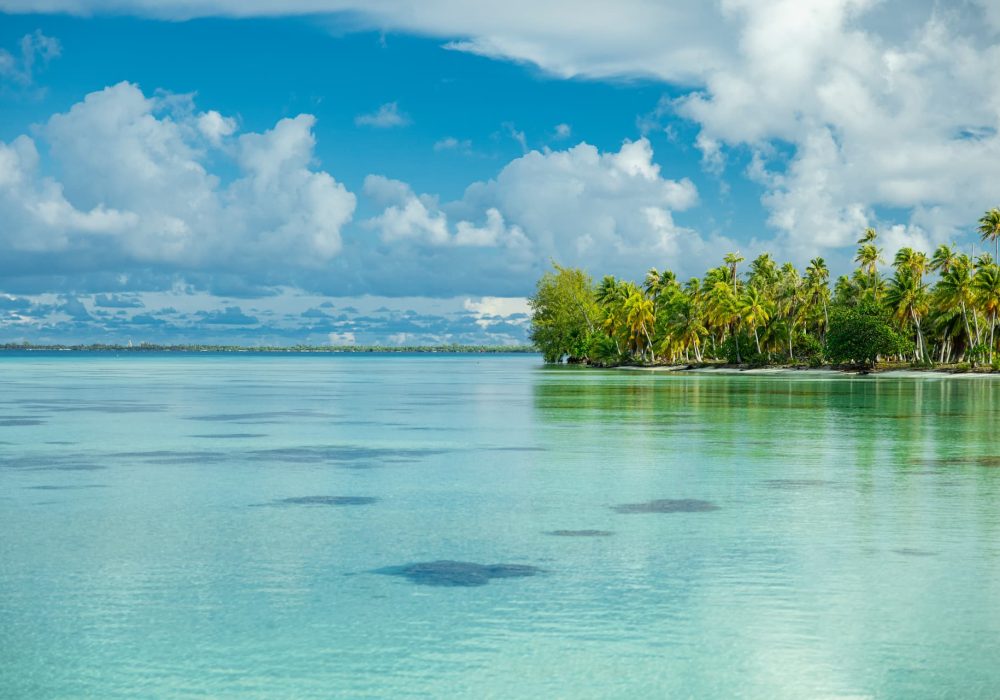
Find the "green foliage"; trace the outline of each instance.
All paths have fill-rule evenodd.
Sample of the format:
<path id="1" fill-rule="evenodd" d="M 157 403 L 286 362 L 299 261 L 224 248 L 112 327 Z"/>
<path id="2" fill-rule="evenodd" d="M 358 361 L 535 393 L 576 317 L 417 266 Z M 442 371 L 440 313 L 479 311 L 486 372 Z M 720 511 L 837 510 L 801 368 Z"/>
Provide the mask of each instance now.
<path id="1" fill-rule="evenodd" d="M 888 314 L 880 305 L 863 299 L 855 306 L 836 306 L 830 310 L 830 328 L 826 340 L 826 352 L 831 361 L 838 364 L 855 363 L 874 367 L 879 357 L 885 357 L 907 353 L 912 349 L 912 343 L 893 328 Z"/>
<path id="2" fill-rule="evenodd" d="M 530 339 L 542 354 L 546 363 L 558 362 L 564 357 L 577 361 L 587 359 L 592 337 L 596 332 L 596 324 L 600 317 L 600 310 L 595 300 L 595 290 L 590 276 L 581 270 L 554 265 L 554 271 L 548 272 L 538 281 L 535 294 L 528 300 L 533 312 L 530 334 Z"/>
<path id="3" fill-rule="evenodd" d="M 727 364 L 746 364 L 752 366 L 762 366 L 769 363 L 766 354 L 757 353 L 753 334 L 742 331 L 726 338 L 719 346 L 719 351 Z M 739 345 L 737 350 L 737 341 Z"/>
<path id="4" fill-rule="evenodd" d="M 685 364 L 724 361 L 734 364 L 806 363 L 817 367 L 829 362 L 873 365 L 880 359 L 910 362 L 918 366 L 965 361 L 984 366 L 1000 365 L 1000 268 L 989 253 L 972 258 L 951 245 L 939 245 L 933 255 L 905 246 L 890 256 L 880 246 L 878 231 L 869 227 L 859 236 L 855 269 L 832 280 L 825 260 L 814 257 L 801 273 L 792 263 L 780 264 L 765 252 L 741 268 L 744 258 L 737 251 L 724 254 L 722 264 L 682 283 L 670 269 L 650 268 L 642 284 L 608 275 L 595 288 L 582 272 L 557 267 L 543 278 L 532 302 L 536 312 L 531 336 L 550 362 L 567 356 L 606 366 L 624 364 Z M 980 221 L 980 233 L 1000 250 L 1000 208 L 989 210 Z M 891 261 L 892 273 L 885 271 L 884 261 Z"/>
<path id="5" fill-rule="evenodd" d="M 818 339 L 811 335 L 800 333 L 795 338 L 793 344 L 793 355 L 795 360 L 807 362 L 812 367 L 817 367 L 822 365 L 825 354 L 825 349 L 822 343 Z"/>
<path id="6" fill-rule="evenodd" d="M 627 354 L 619 350 L 613 338 L 606 334 L 598 333 L 590 336 L 586 354 L 589 362 L 597 366 L 608 367 L 620 365 L 627 363 L 629 359 Z"/>

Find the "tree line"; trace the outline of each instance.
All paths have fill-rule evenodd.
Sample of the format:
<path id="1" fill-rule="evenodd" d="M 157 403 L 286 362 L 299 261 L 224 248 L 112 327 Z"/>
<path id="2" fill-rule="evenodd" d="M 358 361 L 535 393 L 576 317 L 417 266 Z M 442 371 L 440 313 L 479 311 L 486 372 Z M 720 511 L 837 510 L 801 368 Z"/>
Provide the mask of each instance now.
<path id="1" fill-rule="evenodd" d="M 994 252 L 971 257 L 948 245 L 940 245 L 931 255 L 905 246 L 891 258 L 892 273 L 885 276 L 879 268 L 886 260 L 875 229 L 867 228 L 858 240 L 854 272 L 831 281 L 826 262 L 817 256 L 801 271 L 790 263 L 779 264 L 766 252 L 741 269 L 744 258 L 738 253 L 725 254 L 722 264 L 682 283 L 671 270 L 650 269 L 641 284 L 606 276 L 596 283 L 582 270 L 557 266 L 540 279 L 530 302 L 533 312 L 530 338 L 548 363 L 565 359 L 605 366 L 625 364 L 726 362 L 737 364 L 875 364 L 881 360 L 920 364 L 1000 364 L 997 328 L 1000 298 L 1000 209 L 989 209 L 977 224 L 982 240 L 994 243 Z"/>

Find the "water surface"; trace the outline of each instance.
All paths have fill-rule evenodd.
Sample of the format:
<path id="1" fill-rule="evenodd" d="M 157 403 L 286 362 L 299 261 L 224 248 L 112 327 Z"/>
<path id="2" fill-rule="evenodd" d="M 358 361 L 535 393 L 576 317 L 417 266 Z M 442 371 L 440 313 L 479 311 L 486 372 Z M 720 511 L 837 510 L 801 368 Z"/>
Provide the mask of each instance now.
<path id="1" fill-rule="evenodd" d="M 5 697 L 644 697 L 996 697 L 1000 691 L 1000 382 L 990 378 L 669 375 L 546 369 L 532 356 L 214 355 L 107 355 L 26 353 L 0 355 L 0 696 Z"/>

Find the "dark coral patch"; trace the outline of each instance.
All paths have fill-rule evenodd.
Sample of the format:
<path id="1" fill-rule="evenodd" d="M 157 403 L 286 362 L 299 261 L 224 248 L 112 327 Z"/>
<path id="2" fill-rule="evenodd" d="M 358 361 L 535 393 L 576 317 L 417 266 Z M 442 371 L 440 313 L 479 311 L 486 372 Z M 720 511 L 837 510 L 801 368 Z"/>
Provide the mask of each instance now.
<path id="1" fill-rule="evenodd" d="M 411 582 L 418 585 L 449 587 L 470 587 L 486 585 L 492 579 L 528 577 L 543 572 L 538 568 L 530 565 L 508 564 L 499 564 L 483 565 L 474 563 L 448 560 L 440 560 L 379 569 L 374 573 L 404 577 Z"/>
<path id="2" fill-rule="evenodd" d="M 936 556 L 937 552 L 913 548 L 900 548 L 892 550 L 895 553 L 907 556 L 921 557 Z"/>
<path id="3" fill-rule="evenodd" d="M 107 485 L 103 484 L 87 484 L 83 485 L 41 485 L 25 487 L 26 488 L 34 490 L 76 490 L 100 488 L 107 488 Z"/>
<path id="4" fill-rule="evenodd" d="M 693 499 L 659 499 L 641 503 L 622 504 L 611 508 L 616 512 L 626 514 L 657 513 L 683 513 L 716 511 L 720 507 L 709 501 Z"/>
<path id="5" fill-rule="evenodd" d="M 299 505 L 330 506 L 348 506 L 369 505 L 375 503 L 378 499 L 374 497 L 360 496 L 303 496 L 278 499 L 266 504 L 252 504 L 255 506 L 265 506 L 269 505 L 276 506 Z"/>
<path id="6" fill-rule="evenodd" d="M 770 479 L 763 482 L 767 487 L 781 489 L 795 489 L 802 488 L 819 487 L 831 485 L 833 482 L 821 479 L 810 479 L 806 478 L 796 479 L 791 478 L 787 479 Z"/>
<path id="7" fill-rule="evenodd" d="M 244 439 L 266 437 L 266 434 L 262 433 L 213 433 L 211 434 L 197 434 L 190 436 L 195 438 L 214 439 Z"/>
<path id="8" fill-rule="evenodd" d="M 24 418 L 18 417 L 16 418 L 6 418 L 0 419 L 0 427 L 32 426 L 43 425 L 46 421 L 35 418 Z"/>

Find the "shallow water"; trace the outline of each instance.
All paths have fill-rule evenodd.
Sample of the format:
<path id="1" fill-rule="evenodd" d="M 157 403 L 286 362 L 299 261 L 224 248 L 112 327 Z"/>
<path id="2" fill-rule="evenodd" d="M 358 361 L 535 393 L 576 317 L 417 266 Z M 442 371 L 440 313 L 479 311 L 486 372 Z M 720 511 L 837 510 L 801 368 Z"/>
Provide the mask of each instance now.
<path id="1" fill-rule="evenodd" d="M 0 355 L 0 697 L 535 697 L 972 698 L 1000 696 L 1000 379 L 976 378 L 657 374 L 545 369 L 531 356 L 404 356 L 88 355 Z"/>

